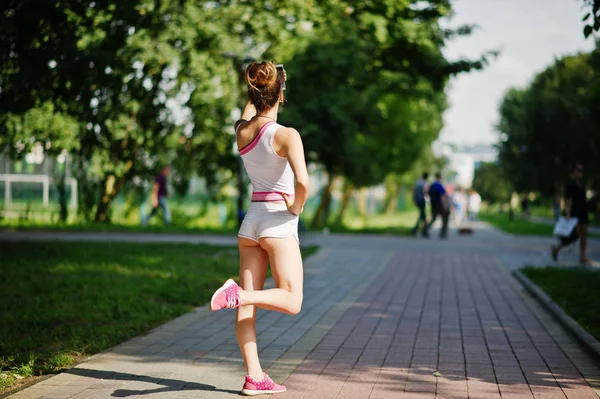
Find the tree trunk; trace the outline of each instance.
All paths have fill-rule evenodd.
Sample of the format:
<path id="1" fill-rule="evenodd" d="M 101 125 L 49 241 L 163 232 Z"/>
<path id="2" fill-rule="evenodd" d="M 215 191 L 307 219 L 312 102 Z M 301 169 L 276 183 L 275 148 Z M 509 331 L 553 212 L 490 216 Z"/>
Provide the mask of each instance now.
<path id="1" fill-rule="evenodd" d="M 125 184 L 133 175 L 133 161 L 128 161 L 127 166 L 127 170 L 125 174 L 118 178 L 113 174 L 109 174 L 105 175 L 102 181 L 100 197 L 99 203 L 98 203 L 94 220 L 97 222 L 110 223 L 110 217 L 109 212 L 112 201 L 120 191 Z"/>
<path id="2" fill-rule="evenodd" d="M 365 188 L 360 188 L 362 189 L 358 190 L 357 197 L 357 209 L 360 216 L 363 217 L 367 216 L 368 212 L 368 196 L 367 189 Z"/>
<path id="3" fill-rule="evenodd" d="M 384 206 L 383 208 L 387 214 L 393 213 L 397 208 L 398 199 L 399 193 L 399 186 L 395 180 L 393 176 L 389 176 L 384 180 L 384 184 L 386 189 L 386 196 Z"/>
<path id="4" fill-rule="evenodd" d="M 68 165 L 68 161 L 62 165 L 62 171 L 58 170 L 54 170 L 54 177 L 58 194 L 58 199 L 60 210 L 59 214 L 59 218 L 62 223 L 66 223 L 68 219 L 68 207 L 66 191 L 66 186 L 65 182 L 66 178 L 66 172 Z"/>
<path id="5" fill-rule="evenodd" d="M 110 223 L 110 218 L 109 213 L 110 205 L 112 201 L 116 195 L 114 184 L 115 180 L 115 176 L 111 174 L 104 177 L 102 181 L 99 203 L 98 203 L 94 220 L 97 222 Z"/>
<path id="6" fill-rule="evenodd" d="M 328 173 L 328 180 L 326 185 L 324 188 L 319 207 L 316 212 L 311 223 L 311 228 L 317 228 L 325 225 L 329 217 L 330 207 L 332 195 L 332 189 L 334 180 L 335 180 L 331 173 Z"/>
<path id="7" fill-rule="evenodd" d="M 339 212 L 336 219 L 336 223 L 341 224 L 343 219 L 344 214 L 349 204 L 353 194 L 354 188 L 352 184 L 346 180 L 344 184 L 344 189 L 342 198 L 340 206 Z"/>
<path id="8" fill-rule="evenodd" d="M 66 223 L 68 219 L 68 209 L 66 192 L 65 177 L 65 173 L 64 170 L 58 180 L 57 189 L 59 195 L 60 215 L 60 220 L 62 223 Z M 66 170 L 66 167 L 63 168 Z"/>
<path id="9" fill-rule="evenodd" d="M 80 153 L 72 153 L 72 168 L 71 172 L 77 180 L 77 217 L 82 218 L 87 222 L 92 221 L 94 215 L 98 184 L 89 178 L 88 174 L 89 162 L 90 157 Z"/>

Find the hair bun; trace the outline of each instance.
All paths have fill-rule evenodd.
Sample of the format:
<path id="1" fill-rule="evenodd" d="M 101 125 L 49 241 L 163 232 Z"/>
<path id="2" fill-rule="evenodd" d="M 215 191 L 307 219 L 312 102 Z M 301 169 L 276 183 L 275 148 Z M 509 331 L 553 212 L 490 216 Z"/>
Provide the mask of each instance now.
<path id="1" fill-rule="evenodd" d="M 264 61 L 260 63 L 255 62 L 249 65 L 247 69 L 246 77 L 247 81 L 250 86 L 260 90 L 260 89 L 274 85 L 277 81 L 277 70 L 274 64 L 268 61 Z"/>
<path id="2" fill-rule="evenodd" d="M 279 102 L 283 100 L 282 84 L 283 80 L 282 72 L 278 71 L 274 63 L 268 61 L 264 61 L 260 63 L 254 62 L 249 65 L 246 70 L 245 77 L 248 84 L 248 95 L 249 99 L 255 107 L 259 114 L 272 107 Z"/>

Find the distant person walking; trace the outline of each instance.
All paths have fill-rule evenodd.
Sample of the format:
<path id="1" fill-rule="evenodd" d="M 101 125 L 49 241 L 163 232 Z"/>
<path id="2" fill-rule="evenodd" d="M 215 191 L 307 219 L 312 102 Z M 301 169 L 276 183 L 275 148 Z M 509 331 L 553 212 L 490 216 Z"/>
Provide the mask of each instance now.
<path id="1" fill-rule="evenodd" d="M 523 195 L 521 199 L 521 206 L 523 214 L 526 218 L 529 218 L 530 217 L 530 213 L 529 204 L 530 203 L 528 194 L 523 194 Z"/>
<path id="2" fill-rule="evenodd" d="M 478 214 L 480 210 L 482 199 L 480 195 L 473 189 L 471 189 L 469 194 L 468 203 L 468 208 L 469 216 L 471 220 L 477 220 L 478 218 Z"/>
<path id="3" fill-rule="evenodd" d="M 256 330 L 256 312 L 258 308 L 294 315 L 300 312 L 303 299 L 303 267 L 298 238 L 298 220 L 308 196 L 309 180 L 301 137 L 297 130 L 277 124 L 278 109 L 284 98 L 285 71 L 279 69 L 271 62 L 264 61 L 260 63 L 251 63 L 246 70 L 249 101 L 235 127 L 237 145 L 246 170 L 252 184 L 252 202 L 238 232 L 238 242 L 240 258 L 240 270 L 239 285 L 229 278 L 214 294 L 209 305 L 212 311 L 228 308 L 238 308 L 235 325 L 238 342 L 247 372 L 241 394 L 250 396 L 284 392 L 287 388 L 274 382 L 262 369 L 258 354 Z M 269 265 L 277 288 L 262 290 Z"/>
<path id="4" fill-rule="evenodd" d="M 456 226 L 460 226 L 465 218 L 467 206 L 467 198 L 463 189 L 458 187 L 452 197 L 452 203 L 454 207 L 455 211 L 453 212 L 454 218 L 454 222 Z"/>
<path id="5" fill-rule="evenodd" d="M 151 212 L 142 222 L 145 227 L 148 223 L 150 218 L 156 214 L 159 207 L 162 209 L 165 226 L 171 224 L 171 217 L 166 199 L 169 195 L 167 185 L 167 178 L 170 173 L 169 167 L 165 166 L 155 178 L 152 190 L 151 199 L 153 208 Z"/>
<path id="6" fill-rule="evenodd" d="M 447 231 L 449 215 L 449 210 L 450 202 L 446 190 L 441 182 L 441 174 L 437 173 L 435 176 L 435 182 L 431 184 L 428 191 L 432 213 L 432 218 L 427 228 L 428 232 L 439 215 L 442 219 L 442 227 L 440 233 L 440 238 L 447 238 Z"/>
<path id="7" fill-rule="evenodd" d="M 588 231 L 589 217 L 588 213 L 589 209 L 586 194 L 586 188 L 583 182 L 583 168 L 582 164 L 577 164 L 574 169 L 572 175 L 572 179 L 565 185 L 565 215 L 567 219 L 574 218 L 578 218 L 578 223 L 576 227 L 576 232 L 580 241 L 580 263 L 585 265 L 591 262 L 586 256 Z M 552 257 L 556 261 L 559 253 L 562 248 L 570 244 L 569 242 L 562 242 L 557 245 L 552 245 L 551 250 Z"/>
<path id="8" fill-rule="evenodd" d="M 430 175 L 426 172 L 424 172 L 421 179 L 418 179 L 413 188 L 413 200 L 415 204 L 419 210 L 419 216 L 417 220 L 416 224 L 412 230 L 413 236 L 417 236 L 419 228 L 422 223 L 422 232 L 423 236 L 427 236 L 428 232 L 427 229 L 426 206 L 426 191 L 427 181 Z"/>

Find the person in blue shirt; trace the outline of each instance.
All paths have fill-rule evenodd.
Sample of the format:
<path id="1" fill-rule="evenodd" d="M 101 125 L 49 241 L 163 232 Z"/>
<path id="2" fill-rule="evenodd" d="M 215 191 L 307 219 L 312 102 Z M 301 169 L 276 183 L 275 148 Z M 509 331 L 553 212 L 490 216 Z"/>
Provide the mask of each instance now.
<path id="1" fill-rule="evenodd" d="M 427 230 L 429 230 L 439 215 L 442 219 L 442 228 L 440 232 L 440 238 L 447 238 L 447 231 L 449 215 L 449 199 L 446 191 L 441 181 L 441 174 L 437 173 L 435 176 L 435 182 L 431 184 L 428 191 L 432 213 L 432 218 Z"/>

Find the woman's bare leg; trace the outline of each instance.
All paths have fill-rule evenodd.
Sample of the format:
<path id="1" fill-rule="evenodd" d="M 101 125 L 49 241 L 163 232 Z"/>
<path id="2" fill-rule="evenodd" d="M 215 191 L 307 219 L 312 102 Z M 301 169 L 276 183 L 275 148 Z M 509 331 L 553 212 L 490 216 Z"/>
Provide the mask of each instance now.
<path id="1" fill-rule="evenodd" d="M 252 305 L 244 304 L 237 310 L 236 325 L 236 334 L 241 353 L 247 369 L 247 374 L 257 381 L 263 380 L 263 373 L 258 356 L 255 320 L 256 322 L 256 307 Z M 268 257 L 267 252 L 254 241 L 240 237 L 238 240 L 240 255 L 240 286 L 243 290 L 243 292 L 250 293 L 256 290 L 262 290 L 266 274 L 268 262 Z"/>
<path id="2" fill-rule="evenodd" d="M 303 298 L 303 270 L 301 254 L 298 242 L 295 237 L 290 236 L 286 238 L 259 238 L 260 246 L 267 252 L 272 272 L 277 288 L 273 289 L 247 291 L 242 288 L 239 293 L 242 305 L 252 305 L 269 310 L 279 311 L 285 313 L 294 315 L 300 312 Z"/>

